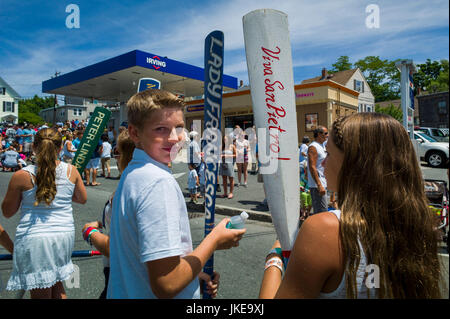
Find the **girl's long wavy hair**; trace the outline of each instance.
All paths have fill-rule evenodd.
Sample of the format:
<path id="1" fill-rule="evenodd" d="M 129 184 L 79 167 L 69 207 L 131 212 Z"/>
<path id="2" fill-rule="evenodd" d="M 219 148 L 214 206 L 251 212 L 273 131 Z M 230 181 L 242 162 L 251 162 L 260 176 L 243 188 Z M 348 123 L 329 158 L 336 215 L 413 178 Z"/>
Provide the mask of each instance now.
<path id="1" fill-rule="evenodd" d="M 389 116 L 376 113 L 358 113 L 337 119 L 333 124 L 331 137 L 336 146 L 343 152 L 344 158 L 338 179 L 338 205 L 342 212 L 340 224 L 340 239 L 346 261 L 346 284 L 347 298 L 357 298 L 356 274 L 361 257 L 358 241 L 359 239 L 367 259 L 367 264 L 378 265 L 380 278 L 378 293 L 378 298 L 440 298 L 440 265 L 437 252 L 436 220 L 428 207 L 422 176 L 413 146 L 406 131 L 397 120 Z"/>
<path id="2" fill-rule="evenodd" d="M 35 207 L 41 202 L 45 202 L 49 206 L 54 199 L 57 191 L 56 186 L 56 164 L 62 143 L 62 135 L 56 130 L 47 128 L 45 129 L 41 129 L 35 136 L 33 147 L 34 151 L 36 154 L 37 162 L 36 183 L 37 185 Z"/>

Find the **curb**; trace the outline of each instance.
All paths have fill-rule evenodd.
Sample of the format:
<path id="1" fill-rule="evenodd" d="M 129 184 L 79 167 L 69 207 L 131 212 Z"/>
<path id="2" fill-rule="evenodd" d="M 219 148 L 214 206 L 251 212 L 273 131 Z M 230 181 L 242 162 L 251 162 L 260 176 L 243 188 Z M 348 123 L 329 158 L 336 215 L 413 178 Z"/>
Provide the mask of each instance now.
<path id="1" fill-rule="evenodd" d="M 270 213 L 261 212 L 257 211 L 243 209 L 220 205 L 215 205 L 215 213 L 222 215 L 229 216 L 234 216 L 239 214 L 243 211 L 246 211 L 249 215 L 249 220 L 255 220 L 259 221 L 272 223 L 272 219 Z M 187 205 L 188 212 L 199 212 L 204 213 L 204 204 L 197 204 L 189 202 L 186 202 L 186 207 Z"/>

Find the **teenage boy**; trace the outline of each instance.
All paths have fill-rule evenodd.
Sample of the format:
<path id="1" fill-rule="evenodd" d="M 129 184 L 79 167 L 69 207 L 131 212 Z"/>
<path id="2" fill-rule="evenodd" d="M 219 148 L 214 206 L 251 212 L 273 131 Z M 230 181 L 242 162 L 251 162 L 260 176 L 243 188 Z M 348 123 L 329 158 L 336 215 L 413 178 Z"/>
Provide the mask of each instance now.
<path id="1" fill-rule="evenodd" d="M 193 250 L 189 221 L 184 196 L 177 182 L 170 172 L 168 165 L 171 160 L 171 154 L 176 154 L 184 141 L 184 119 L 183 115 L 184 103 L 173 94 L 166 91 L 149 89 L 136 94 L 127 102 L 129 134 L 136 146 L 132 160 L 122 174 L 112 205 L 110 252 L 110 275 L 107 298 L 180 298 L 185 299 L 200 298 L 199 278 L 207 283 L 207 292 L 214 296 L 217 292 L 218 274 L 213 279 L 201 272 L 204 265 L 215 250 L 226 249 L 237 246 L 246 229 L 226 229 L 229 218 L 222 220 L 198 246 Z"/>

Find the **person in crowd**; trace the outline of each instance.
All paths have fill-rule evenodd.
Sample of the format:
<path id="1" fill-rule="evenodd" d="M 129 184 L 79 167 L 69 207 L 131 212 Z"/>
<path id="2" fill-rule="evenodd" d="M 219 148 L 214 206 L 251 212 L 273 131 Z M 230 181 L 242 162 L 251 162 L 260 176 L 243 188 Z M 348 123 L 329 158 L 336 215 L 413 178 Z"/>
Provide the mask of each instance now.
<path id="1" fill-rule="evenodd" d="M 111 178 L 111 171 L 110 164 L 112 148 L 111 144 L 109 142 L 109 138 L 107 134 L 103 134 L 101 137 L 102 143 L 101 163 L 102 169 L 102 177 Z M 105 175 L 105 166 L 106 168 L 107 175 Z"/>
<path id="2" fill-rule="evenodd" d="M 220 164 L 219 173 L 222 177 L 223 181 L 223 193 L 220 197 L 229 199 L 233 198 L 234 184 L 234 160 L 236 157 L 236 146 L 232 143 L 232 139 L 227 135 L 223 135 L 222 140 L 222 160 Z M 228 184 L 230 189 L 228 194 Z"/>
<path id="3" fill-rule="evenodd" d="M 327 211 L 328 206 L 327 193 L 327 182 L 324 175 L 324 168 L 322 164 L 323 161 L 326 157 L 326 151 L 323 144 L 328 138 L 328 132 L 327 128 L 323 126 L 319 126 L 314 131 L 314 140 L 308 147 L 308 152 L 307 156 L 308 160 L 307 170 L 308 174 L 308 182 L 312 201 L 313 213 L 318 213 L 323 211 Z"/>
<path id="4" fill-rule="evenodd" d="M 252 163 L 251 170 L 251 174 L 253 175 L 257 174 L 257 167 L 258 169 L 256 154 L 257 136 L 256 131 L 256 127 L 254 124 L 249 131 L 248 138 L 250 149 L 251 159 Z"/>
<path id="5" fill-rule="evenodd" d="M 16 131 L 11 123 L 8 123 L 8 127 L 5 132 L 5 140 L 6 142 L 5 147 L 8 148 L 16 139 Z"/>
<path id="6" fill-rule="evenodd" d="M 113 126 L 110 126 L 107 133 L 108 137 L 108 140 L 111 145 L 115 145 L 116 141 L 116 131 L 115 131 Z"/>
<path id="7" fill-rule="evenodd" d="M 23 167 L 22 166 L 19 161 L 20 157 L 19 153 L 18 153 L 13 145 L 10 145 L 5 152 L 4 152 L 0 155 L 3 171 L 7 170 L 10 171 L 14 171 L 19 170 Z"/>
<path id="8" fill-rule="evenodd" d="M 189 133 L 190 142 L 188 148 L 187 157 L 188 165 L 193 165 L 194 169 L 198 172 L 199 166 L 201 162 L 202 154 L 199 143 L 196 140 L 198 133 L 195 131 L 193 131 Z"/>
<path id="9" fill-rule="evenodd" d="M 306 135 L 305 135 L 302 140 L 302 143 L 299 149 L 299 163 L 301 163 L 308 160 L 307 153 L 308 155 L 308 145 L 310 141 L 309 137 Z"/>
<path id="10" fill-rule="evenodd" d="M 106 299 L 107 287 L 108 287 L 110 267 L 109 256 L 109 244 L 110 240 L 109 233 L 111 222 L 112 203 L 114 196 L 114 192 L 109 198 L 104 207 L 101 218 L 101 221 L 96 221 L 85 224 L 82 229 L 83 238 L 100 251 L 103 256 L 104 269 L 103 270 L 105 278 L 105 287 L 100 296 L 99 299 Z M 130 138 L 127 130 L 121 132 L 117 141 L 117 151 L 118 153 L 117 162 L 118 169 L 121 173 L 127 167 L 132 158 L 133 152 L 135 148 L 135 144 Z M 102 228 L 103 232 L 95 231 Z"/>
<path id="11" fill-rule="evenodd" d="M 250 149 L 249 141 L 245 137 L 245 132 L 241 130 L 239 133 L 237 138 L 235 142 L 236 148 L 236 158 L 238 177 L 238 182 L 240 186 L 247 187 L 248 173 L 248 156 Z M 244 182 L 241 184 L 241 180 L 243 174 Z"/>
<path id="12" fill-rule="evenodd" d="M 20 124 L 16 126 L 16 142 L 18 143 L 18 147 L 15 149 L 20 153 L 24 152 L 23 151 L 23 124 Z"/>
<path id="13" fill-rule="evenodd" d="M 30 165 L 12 175 L 2 206 L 3 215 L 7 218 L 13 217 L 20 208 L 21 216 L 15 235 L 13 257 L 13 268 L 6 290 L 29 290 L 32 298 L 66 298 L 65 292 L 62 281 L 67 280 L 74 270 L 71 258 L 74 242 L 74 222 L 72 212 L 72 202 L 84 204 L 88 198 L 80 174 L 72 165 L 58 161 L 58 153 L 62 146 L 61 135 L 54 129 L 42 129 L 35 137 L 33 149 L 37 157 L 37 165 Z"/>
<path id="14" fill-rule="evenodd" d="M 76 131 L 75 132 L 75 136 L 74 134 L 75 139 L 73 139 L 72 144 L 75 149 L 78 149 L 82 139 L 83 135 L 83 131 L 82 130 L 78 130 Z"/>
<path id="15" fill-rule="evenodd" d="M 205 196 L 206 184 L 206 179 L 205 174 L 206 168 L 206 164 L 203 158 L 200 164 L 198 176 L 199 178 L 199 187 L 198 198 L 202 198 Z"/>
<path id="16" fill-rule="evenodd" d="M 307 161 L 305 160 L 300 162 L 300 203 L 301 207 L 300 212 L 300 220 L 303 221 L 307 218 L 309 217 L 310 211 L 312 207 L 312 202 L 308 183 L 307 174 Z"/>
<path id="17" fill-rule="evenodd" d="M 71 164 L 77 150 L 74 146 L 73 143 L 73 134 L 70 132 L 66 132 L 66 138 L 64 142 L 63 153 L 63 161 L 67 163 Z"/>
<path id="18" fill-rule="evenodd" d="M 413 146 L 406 131 L 400 123 L 390 116 L 379 113 L 357 113 L 335 120 L 327 146 L 328 154 L 324 164 L 329 189 L 338 193 L 338 210 L 322 212 L 309 217 L 300 228 L 283 278 L 284 264 L 277 251 L 280 247 L 279 242 L 275 242 L 268 256 L 260 292 L 260 298 L 391 298 L 413 299 L 440 298 L 441 267 L 438 255 L 438 239 L 435 227 L 435 221 L 424 192 L 424 182 Z"/>
<path id="19" fill-rule="evenodd" d="M 246 229 L 227 229 L 226 224 L 230 219 L 225 217 L 194 250 L 191 237 L 185 199 L 177 182 L 167 166 L 170 161 L 173 148 L 181 148 L 184 141 L 184 102 L 175 95 L 166 91 L 149 89 L 133 95 L 127 103 L 128 115 L 128 128 L 130 136 L 136 145 L 131 162 L 123 172 L 112 203 L 112 209 L 110 239 L 110 276 L 108 286 L 107 299 L 126 298 L 199 298 L 200 288 L 199 277 L 207 282 L 208 292 L 214 295 L 217 288 L 217 274 L 212 280 L 208 275 L 200 272 L 213 252 L 218 249 L 225 249 L 237 246 Z"/>
<path id="20" fill-rule="evenodd" d="M 95 149 L 92 154 L 91 158 L 85 168 L 86 185 L 89 186 L 98 186 L 102 184 L 96 181 L 97 175 L 97 171 L 100 165 L 102 150 L 103 152 L 102 140 L 100 139 Z M 92 182 L 89 181 L 91 181 L 90 177 L 91 174 L 92 176 Z"/>
<path id="21" fill-rule="evenodd" d="M 23 152 L 21 153 L 25 154 L 26 158 L 26 160 L 30 160 L 31 159 L 32 151 L 31 149 L 33 140 L 33 132 L 31 125 L 26 125 L 25 127 L 24 125 L 23 133 L 22 138 L 23 136 Z"/>
<path id="22" fill-rule="evenodd" d="M 197 187 L 200 185 L 199 180 L 199 178 L 196 170 L 195 169 L 193 164 L 189 164 L 188 167 L 189 167 L 188 184 L 189 193 L 190 193 L 191 202 L 197 203 L 198 199 Z"/>

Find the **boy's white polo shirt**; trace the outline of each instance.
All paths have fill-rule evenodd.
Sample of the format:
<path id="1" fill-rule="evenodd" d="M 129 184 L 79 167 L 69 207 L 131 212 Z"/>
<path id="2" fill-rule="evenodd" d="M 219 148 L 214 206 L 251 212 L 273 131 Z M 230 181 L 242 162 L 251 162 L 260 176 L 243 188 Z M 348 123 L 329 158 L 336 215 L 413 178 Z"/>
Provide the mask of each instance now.
<path id="1" fill-rule="evenodd" d="M 113 200 L 110 236 L 110 275 L 108 287 L 108 298 L 156 298 L 152 291 L 145 262 L 175 256 L 183 256 L 189 254 L 193 249 L 188 216 L 184 197 L 178 184 L 167 166 L 152 159 L 142 149 L 135 149 L 132 160 L 122 174 L 120 181 Z M 176 298 L 188 299 L 200 298 L 200 292 L 198 279 L 194 279 Z"/>

